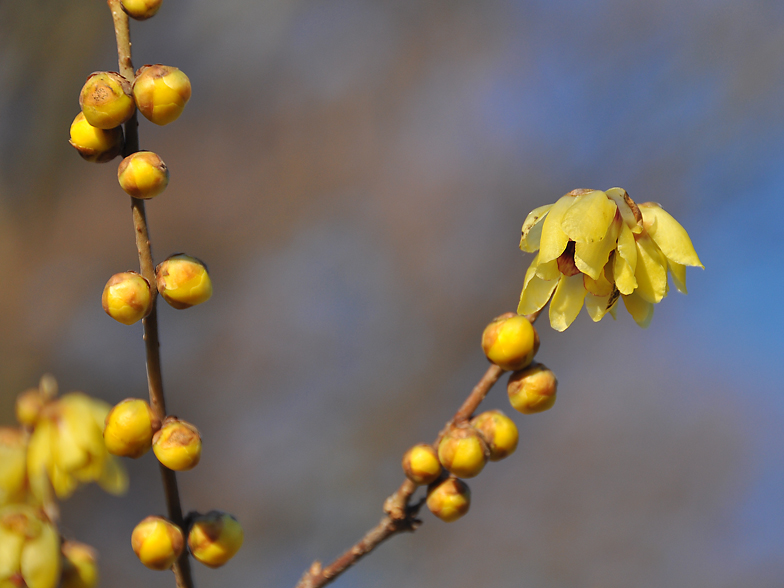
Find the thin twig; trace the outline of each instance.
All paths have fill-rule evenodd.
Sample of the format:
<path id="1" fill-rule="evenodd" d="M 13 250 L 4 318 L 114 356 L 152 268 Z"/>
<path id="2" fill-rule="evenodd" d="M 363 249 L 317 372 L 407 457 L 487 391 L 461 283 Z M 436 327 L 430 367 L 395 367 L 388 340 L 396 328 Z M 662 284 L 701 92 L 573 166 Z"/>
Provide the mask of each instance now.
<path id="1" fill-rule="evenodd" d="M 166 416 L 165 399 L 163 389 L 160 356 L 156 305 L 154 300 L 151 313 L 143 321 L 148 386 L 151 406 L 160 420 Z M 141 274 L 149 281 L 155 290 L 155 281 L 154 266 L 144 204 L 143 200 L 131 198 L 132 215 Z M 121 7 L 120 0 L 107 0 L 113 18 L 118 54 L 118 63 L 121 75 L 130 81 L 134 78 L 128 17 Z M 169 518 L 173 522 L 182 528 L 184 522 L 175 472 L 160 464 L 160 468 Z M 173 570 L 178 588 L 194 588 L 187 551 L 183 551 L 182 555 L 174 565 Z M 139 150 L 137 118 L 135 112 L 133 116 L 125 125 L 125 145 L 122 155 L 127 156 Z"/>
<path id="2" fill-rule="evenodd" d="M 416 518 L 424 499 L 411 506 L 410 501 L 418 486 L 407 478 L 396 491 L 384 501 L 384 510 L 386 514 L 377 525 L 366 533 L 364 537 L 327 566 L 323 567 L 320 561 L 315 561 L 301 579 L 295 588 L 319 588 L 328 584 L 387 539 L 402 532 L 414 532 L 422 522 Z M 496 365 L 492 364 L 476 385 L 453 417 L 439 433 L 433 445 L 437 447 L 441 437 L 454 425 L 466 422 L 473 414 L 505 370 Z M 533 325 L 541 311 L 525 316 Z"/>

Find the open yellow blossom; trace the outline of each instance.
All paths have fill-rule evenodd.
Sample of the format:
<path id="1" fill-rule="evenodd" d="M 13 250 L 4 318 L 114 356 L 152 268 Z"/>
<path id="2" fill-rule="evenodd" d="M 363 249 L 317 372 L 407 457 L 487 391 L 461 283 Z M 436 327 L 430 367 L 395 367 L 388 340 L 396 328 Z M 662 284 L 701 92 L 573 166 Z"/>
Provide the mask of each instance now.
<path id="1" fill-rule="evenodd" d="M 531 314 L 539 311 L 550 301 L 549 315 L 551 327 L 562 332 L 574 321 L 584 304 L 592 320 L 599 322 L 608 312 L 614 315 L 616 302 L 621 297 L 627 309 L 640 326 L 647 327 L 653 315 L 653 304 L 660 302 L 667 294 L 669 272 L 677 289 L 685 294 L 685 269 L 687 265 L 703 267 L 685 230 L 675 219 L 655 203 L 637 205 L 622 188 L 613 188 L 607 191 L 580 189 L 571 191 L 553 204 L 540 207 L 530 213 L 523 224 L 520 248 L 527 252 L 539 251 L 526 272 L 518 313 Z"/>
<path id="2" fill-rule="evenodd" d="M 79 392 L 71 392 L 58 397 L 52 396 L 42 408 L 29 441 L 27 456 L 27 470 L 31 492 L 37 501 L 45 504 L 53 498 L 68 498 L 80 484 L 95 481 L 108 492 L 119 494 L 126 490 L 128 482 L 127 475 L 118 460 L 108 453 L 103 438 L 104 422 L 110 408 L 108 404 Z"/>

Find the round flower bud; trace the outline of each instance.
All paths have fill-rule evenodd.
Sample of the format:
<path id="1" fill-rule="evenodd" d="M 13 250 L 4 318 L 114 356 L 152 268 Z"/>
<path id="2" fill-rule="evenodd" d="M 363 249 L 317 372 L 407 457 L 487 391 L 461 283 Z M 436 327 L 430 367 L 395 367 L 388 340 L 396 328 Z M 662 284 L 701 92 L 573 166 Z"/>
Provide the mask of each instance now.
<path id="1" fill-rule="evenodd" d="M 470 478 L 479 474 L 487 462 L 489 451 L 485 442 L 477 430 L 469 427 L 453 427 L 442 438 L 438 447 L 438 456 L 441 463 L 449 472 L 461 478 Z"/>
<path id="2" fill-rule="evenodd" d="M 486 442 L 490 452 L 489 459 L 493 461 L 498 461 L 512 454 L 517 447 L 519 436 L 516 424 L 499 410 L 491 410 L 480 414 L 471 420 L 470 425 L 478 430 Z"/>
<path id="3" fill-rule="evenodd" d="M 411 447 L 404 455 L 402 461 L 402 466 L 406 476 L 414 483 L 420 485 L 426 485 L 435 481 L 441 474 L 442 468 L 435 450 L 431 445 L 422 443 Z"/>
<path id="4" fill-rule="evenodd" d="M 191 424 L 173 417 L 167 417 L 164 421 L 162 426 L 153 436 L 153 450 L 160 463 L 172 470 L 178 471 L 189 470 L 193 468 L 199 463 L 202 445 L 198 429 Z"/>
<path id="5" fill-rule="evenodd" d="M 70 540 L 62 543 L 61 548 L 63 557 L 61 583 L 59 588 L 94 588 L 98 582 L 97 553 L 92 547 L 82 543 Z"/>
<path id="6" fill-rule="evenodd" d="M 118 168 L 118 180 L 123 190 L 132 197 L 142 199 L 151 199 L 164 191 L 169 181 L 169 172 L 167 166 L 157 154 L 147 151 L 140 151 L 130 155 L 121 162 Z"/>
<path id="7" fill-rule="evenodd" d="M 16 417 L 19 423 L 26 426 L 31 427 L 37 422 L 40 412 L 47 400 L 39 388 L 32 388 L 20 393 L 17 397 L 15 407 Z"/>
<path id="8" fill-rule="evenodd" d="M 145 278 L 136 272 L 130 271 L 116 274 L 111 277 L 104 288 L 102 296 L 102 307 L 108 315 L 123 324 L 130 325 L 147 316 L 151 311 L 154 299 L 151 286 Z"/>
<path id="9" fill-rule="evenodd" d="M 133 86 L 133 95 L 137 106 L 142 114 L 153 123 L 160 125 L 165 125 L 177 119 L 181 114 L 191 95 L 191 86 L 188 77 L 176 67 L 157 64 L 143 66 L 137 71 Z"/>
<path id="10" fill-rule="evenodd" d="M 80 106 L 87 122 L 94 127 L 102 129 L 112 129 L 122 124 L 132 117 L 135 110 L 134 100 L 131 95 L 129 82 L 121 75 L 115 72 L 95 72 L 89 76 L 81 91 L 79 100 Z"/>
<path id="11" fill-rule="evenodd" d="M 191 555 L 200 562 L 212 568 L 220 567 L 229 561 L 237 552 L 243 544 L 244 534 L 242 527 L 232 515 L 218 511 L 212 511 L 204 515 L 198 515 L 192 521 L 188 535 L 188 545 Z"/>
<path id="12" fill-rule="evenodd" d="M 107 450 L 114 455 L 137 458 L 146 453 L 152 447 L 152 437 L 162 424 L 145 400 L 129 398 L 122 401 L 111 409 L 105 420 L 105 426 L 103 434 Z"/>
<path id="13" fill-rule="evenodd" d="M 471 495 L 468 487 L 463 481 L 453 477 L 450 477 L 443 481 L 432 485 L 428 490 L 426 502 L 429 510 L 437 517 L 446 522 L 452 522 L 460 518 L 469 511 Z"/>
<path id="14" fill-rule="evenodd" d="M 524 316 L 508 313 L 495 318 L 485 329 L 482 336 L 482 347 L 488 359 L 503 369 L 512 371 L 524 368 L 531 363 L 539 345 L 538 335 L 529 321 Z"/>
<path id="15" fill-rule="evenodd" d="M 537 363 L 523 370 L 514 372 L 509 378 L 507 389 L 511 405 L 520 412 L 526 414 L 532 414 L 550 409 L 555 404 L 557 388 L 557 380 L 554 373 L 543 365 Z"/>
<path id="16" fill-rule="evenodd" d="M 84 113 L 80 112 L 75 118 L 70 128 L 70 138 L 69 142 L 86 161 L 101 163 L 110 161 L 120 154 L 124 144 L 122 127 L 118 126 L 110 129 L 104 129 L 93 126 L 86 120 Z"/>
<path id="17" fill-rule="evenodd" d="M 121 4 L 124 12 L 125 12 L 131 17 L 137 20 L 145 20 L 155 15 L 158 11 L 162 3 L 162 0 L 121 0 Z"/>
<path id="18" fill-rule="evenodd" d="M 212 284 L 205 264 L 196 258 L 181 254 L 174 254 L 156 267 L 156 282 L 158 290 L 167 303 L 177 309 L 185 309 L 209 300 L 212 294 Z"/>
<path id="19" fill-rule="evenodd" d="M 182 552 L 184 547 L 184 539 L 182 530 L 176 525 L 160 516 L 148 516 L 135 527 L 132 533 L 132 548 L 140 560 L 146 567 L 156 570 L 169 570 Z"/>

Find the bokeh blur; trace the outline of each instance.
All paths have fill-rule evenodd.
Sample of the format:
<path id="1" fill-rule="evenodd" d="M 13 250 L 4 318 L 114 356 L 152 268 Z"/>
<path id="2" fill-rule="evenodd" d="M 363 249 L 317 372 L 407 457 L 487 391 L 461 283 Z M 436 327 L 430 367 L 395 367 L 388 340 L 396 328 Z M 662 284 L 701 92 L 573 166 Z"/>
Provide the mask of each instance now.
<path id="1" fill-rule="evenodd" d="M 205 443 L 200 466 L 179 476 L 185 510 L 225 509 L 245 525 L 246 544 L 230 565 L 216 571 L 194 564 L 198 586 L 292 586 L 315 558 L 330 561 L 380 519 L 382 501 L 401 481 L 400 457 L 409 445 L 432 439 L 487 367 L 478 342 L 485 323 L 516 306 L 529 256 L 518 251 L 519 229 L 528 211 L 575 188 L 624 187 L 637 201 L 657 200 L 688 229 L 706 269 L 688 271 L 689 296 L 674 292 L 658 306 L 650 329 L 640 330 L 625 311 L 594 325 L 585 313 L 562 335 L 540 320 L 541 360 L 559 375 L 559 400 L 549 413 L 527 416 L 514 413 L 499 385 L 486 402 L 515 418 L 522 436 L 517 452 L 470 482 L 474 501 L 467 517 L 448 526 L 425 511 L 419 532 L 395 538 L 338 580 L 335 586 L 544 588 L 777 587 L 784 583 L 784 360 L 780 228 L 784 212 L 784 4 L 778 0 L 327 0 L 166 0 L 156 18 L 132 25 L 134 64 L 163 62 L 183 69 L 193 82 L 193 97 L 180 120 L 164 128 L 140 121 L 141 147 L 158 152 L 171 169 L 169 189 L 147 205 L 156 260 L 181 250 L 208 262 L 216 292 L 209 303 L 181 312 L 159 303 L 164 376 L 170 412 L 199 425 Z M 116 183 L 116 164 L 85 163 L 66 141 L 81 87 L 89 72 L 117 68 L 110 12 L 102 0 L 1 0 L 0 16 L 0 424 L 12 425 L 14 396 L 51 371 L 63 390 L 81 390 L 110 402 L 147 395 L 141 327 L 116 324 L 100 307 L 102 287 L 113 273 L 138 267 L 128 199 Z M 99 548 L 104 587 L 172 587 L 172 575 L 144 569 L 130 549 L 130 530 L 143 517 L 165 511 L 157 466 L 151 453 L 130 463 L 131 491 L 118 499 L 89 486 L 62 505 L 64 533 Z"/>

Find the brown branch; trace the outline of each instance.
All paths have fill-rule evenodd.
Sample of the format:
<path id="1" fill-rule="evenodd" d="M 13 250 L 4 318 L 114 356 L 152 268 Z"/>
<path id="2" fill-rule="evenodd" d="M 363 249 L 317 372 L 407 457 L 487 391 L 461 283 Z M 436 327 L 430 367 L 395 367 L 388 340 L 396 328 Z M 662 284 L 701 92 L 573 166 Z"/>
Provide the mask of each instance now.
<path id="1" fill-rule="evenodd" d="M 143 321 L 147 373 L 150 404 L 159 419 L 163 420 L 166 414 L 161 368 L 156 305 L 154 300 L 151 313 Z M 144 204 L 143 200 L 131 198 L 132 216 L 141 274 L 150 282 L 152 288 L 156 289 L 154 266 Z M 134 78 L 128 17 L 121 7 L 120 0 L 107 0 L 113 18 L 118 54 L 118 63 L 121 75 L 130 81 Z M 161 473 L 169 519 L 180 527 L 185 527 L 175 472 L 160 464 Z M 178 588 L 194 588 L 187 551 L 183 551 L 177 562 L 172 566 Z M 122 155 L 127 156 L 139 150 L 137 118 L 135 112 L 131 119 L 125 123 L 125 144 Z"/>
<path id="2" fill-rule="evenodd" d="M 422 522 L 416 518 L 424 499 L 411 506 L 409 502 L 418 486 L 407 478 L 396 491 L 385 500 L 383 509 L 386 514 L 376 526 L 366 533 L 364 537 L 326 567 L 322 567 L 321 562 L 315 561 L 302 577 L 295 588 L 319 588 L 328 584 L 387 539 L 402 532 L 414 532 Z M 473 414 L 505 370 L 496 365 L 492 364 L 476 385 L 453 417 L 439 433 L 433 445 L 437 447 L 440 440 L 449 428 L 457 424 L 466 422 Z M 541 311 L 525 316 L 533 324 L 537 319 Z"/>

